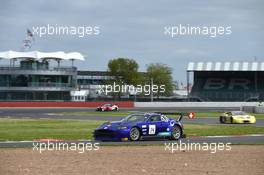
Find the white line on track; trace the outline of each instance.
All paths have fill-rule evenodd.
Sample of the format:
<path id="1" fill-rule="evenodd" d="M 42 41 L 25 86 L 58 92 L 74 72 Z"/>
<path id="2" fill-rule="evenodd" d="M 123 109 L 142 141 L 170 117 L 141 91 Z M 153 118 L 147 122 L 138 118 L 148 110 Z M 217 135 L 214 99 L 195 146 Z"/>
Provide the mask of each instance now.
<path id="1" fill-rule="evenodd" d="M 248 135 L 229 135 L 215 136 L 198 136 L 196 137 L 209 138 L 221 138 L 236 137 L 260 137 L 264 136 L 264 134 L 250 134 Z M 191 136 L 190 138 L 192 138 Z M 195 138 L 194 136 L 193 138 Z"/>

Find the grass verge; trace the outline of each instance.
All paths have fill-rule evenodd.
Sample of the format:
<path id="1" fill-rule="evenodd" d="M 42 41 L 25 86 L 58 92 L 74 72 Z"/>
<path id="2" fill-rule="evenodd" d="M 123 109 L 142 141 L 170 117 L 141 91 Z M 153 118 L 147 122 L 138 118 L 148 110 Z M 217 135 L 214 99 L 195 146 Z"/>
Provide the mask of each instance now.
<path id="1" fill-rule="evenodd" d="M 70 120 L 59 120 L 37 119 L 0 119 L 0 140 L 30 140 L 47 138 L 69 140 L 92 139 L 92 133 L 95 128 L 103 122 L 101 121 L 92 121 Z"/>
<path id="2" fill-rule="evenodd" d="M 0 140 L 13 140 L 17 141 L 22 140 L 29 140 L 49 138 L 55 139 L 72 140 L 87 140 L 92 139 L 92 133 L 94 129 L 100 125 L 104 121 L 91 121 L 87 120 L 83 121 L 79 120 L 63 120 L 41 119 L 0 119 Z M 184 125 L 186 136 L 205 136 L 212 135 L 210 136 L 221 135 L 232 135 L 255 134 L 264 134 L 264 127 L 248 126 L 238 126 L 218 125 L 196 124 L 186 124 Z"/>
<path id="3" fill-rule="evenodd" d="M 81 111 L 83 112 L 67 112 L 59 113 L 64 115 L 79 116 L 113 116 L 124 117 L 132 113 L 133 112 L 114 112 L 110 111 L 104 112 L 88 112 L 90 111 L 85 112 Z M 218 118 L 221 114 L 221 112 L 196 112 L 196 118 Z M 256 117 L 256 119 L 264 119 L 264 114 L 256 114 L 250 113 Z M 175 117 L 176 116 L 170 115 L 168 116 L 173 117 Z"/>
<path id="4" fill-rule="evenodd" d="M 184 126 L 185 132 L 187 136 L 209 136 L 228 135 L 237 135 L 256 134 L 264 134 L 264 127 L 250 126 L 245 126 L 231 125 L 233 126 L 227 125 L 217 125 L 199 124 L 185 124 Z"/>

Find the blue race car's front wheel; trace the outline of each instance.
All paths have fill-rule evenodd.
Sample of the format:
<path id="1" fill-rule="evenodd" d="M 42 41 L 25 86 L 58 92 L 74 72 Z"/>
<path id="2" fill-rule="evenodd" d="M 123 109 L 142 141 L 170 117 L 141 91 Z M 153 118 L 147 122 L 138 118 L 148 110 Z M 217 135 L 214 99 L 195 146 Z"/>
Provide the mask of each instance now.
<path id="1" fill-rule="evenodd" d="M 133 127 L 132 129 L 131 127 L 130 134 L 130 140 L 133 141 L 138 141 L 140 138 L 141 134 L 138 128 L 137 127 Z"/>
<path id="2" fill-rule="evenodd" d="M 176 125 L 175 125 L 172 130 L 171 137 L 172 140 L 177 140 L 181 138 L 182 136 L 182 130 L 180 126 Z"/>

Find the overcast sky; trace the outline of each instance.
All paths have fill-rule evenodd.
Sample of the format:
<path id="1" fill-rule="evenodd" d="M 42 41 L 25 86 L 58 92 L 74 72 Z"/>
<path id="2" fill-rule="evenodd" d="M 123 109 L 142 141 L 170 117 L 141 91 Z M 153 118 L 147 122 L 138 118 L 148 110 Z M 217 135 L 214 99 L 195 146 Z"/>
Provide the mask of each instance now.
<path id="1" fill-rule="evenodd" d="M 141 72 L 145 70 L 147 64 L 154 63 L 162 63 L 167 64 L 173 68 L 173 75 L 175 80 L 185 81 L 186 77 L 185 72 L 188 61 L 253 61 L 255 56 L 260 61 L 264 61 L 264 1 L 262 0 L 214 0 L 185 1 L 169 0 L 135 0 L 131 1 L 121 0 L 66 0 L 62 1 L 48 0 L 3 0 L 0 6 L 0 51 L 12 50 L 19 51 L 26 34 L 26 28 L 32 29 L 33 26 L 44 26 L 48 24 L 62 26 L 100 26 L 100 34 L 96 36 L 89 36 L 82 38 L 75 36 L 49 36 L 41 37 L 35 36 L 35 42 L 33 43 L 32 50 L 47 51 L 62 51 L 69 52 L 76 51 L 81 53 L 86 56 L 86 61 L 76 61 L 75 65 L 80 69 L 91 70 L 106 70 L 109 59 L 120 57 L 133 58 L 139 63 Z M 206 36 L 182 36 L 171 38 L 164 34 L 164 26 L 176 26 L 180 24 L 194 26 L 231 26 L 232 34 L 213 38 Z"/>

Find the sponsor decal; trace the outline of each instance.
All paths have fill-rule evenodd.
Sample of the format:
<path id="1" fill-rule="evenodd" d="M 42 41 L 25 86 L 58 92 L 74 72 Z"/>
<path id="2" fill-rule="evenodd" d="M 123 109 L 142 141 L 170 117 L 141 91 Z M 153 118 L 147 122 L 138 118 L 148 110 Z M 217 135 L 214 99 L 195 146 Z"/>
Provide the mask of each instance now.
<path id="1" fill-rule="evenodd" d="M 156 125 L 149 125 L 149 135 L 154 135 L 156 131 Z"/>

